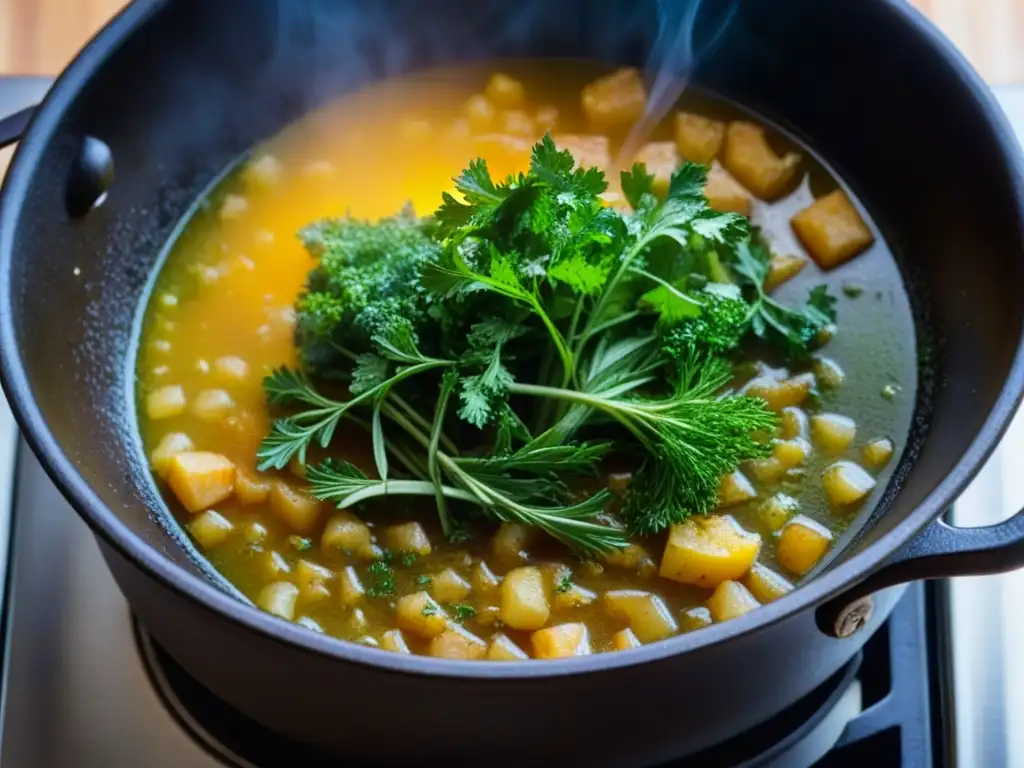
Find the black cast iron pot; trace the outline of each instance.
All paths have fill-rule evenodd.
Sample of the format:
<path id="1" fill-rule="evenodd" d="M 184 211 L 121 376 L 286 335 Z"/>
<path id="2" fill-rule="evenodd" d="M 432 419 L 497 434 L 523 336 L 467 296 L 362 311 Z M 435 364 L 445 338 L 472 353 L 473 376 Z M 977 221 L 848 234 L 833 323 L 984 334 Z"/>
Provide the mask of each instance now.
<path id="1" fill-rule="evenodd" d="M 915 578 L 1004 570 L 1024 564 L 1024 514 L 991 529 L 956 530 L 937 521 L 994 446 L 1022 395 L 1024 181 L 1015 140 L 989 92 L 946 40 L 901 2 L 742 1 L 719 46 L 699 63 L 697 81 L 776 120 L 824 155 L 867 206 L 897 253 L 923 336 L 934 340 L 934 363 L 921 370 L 915 434 L 884 502 L 822 574 L 790 595 L 739 619 L 633 651 L 542 663 L 481 664 L 391 654 L 314 634 L 255 610 L 219 579 L 160 514 L 133 424 L 131 354 L 137 312 L 160 249 L 194 198 L 239 153 L 324 100 L 374 80 L 425 66 L 487 56 L 578 56 L 642 65 L 658 30 L 652 2 L 504 2 L 177 0 L 134 3 L 100 33 L 60 78 L 32 119 L 5 183 L 0 208 L 0 339 L 3 385 L 25 435 L 59 488 L 92 527 L 122 590 L 152 635 L 198 680 L 230 704 L 276 730 L 361 761 L 479 760 L 494 763 L 647 764 L 686 754 L 737 735 L 808 693 L 849 660 L 887 615 L 900 589 L 884 589 Z M 24 128 L 24 116 L 2 124 L 8 142 Z"/>

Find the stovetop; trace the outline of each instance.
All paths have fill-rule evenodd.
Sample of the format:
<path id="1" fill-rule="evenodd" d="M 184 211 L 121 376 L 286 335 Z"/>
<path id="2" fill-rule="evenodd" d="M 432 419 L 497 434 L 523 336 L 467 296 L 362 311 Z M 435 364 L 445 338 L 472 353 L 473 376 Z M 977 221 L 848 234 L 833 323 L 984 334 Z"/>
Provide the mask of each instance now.
<path id="1" fill-rule="evenodd" d="M 11 416 L 0 396 L 0 575 L 9 575 L 2 591 L 3 674 L 0 713 L 0 768 L 113 767 L 177 768 L 315 766 L 337 763 L 267 733 L 206 693 L 166 656 L 135 623 L 102 560 L 91 534 L 53 487 L 33 456 L 18 440 Z M 1024 766 L 1024 662 L 1017 650 L 1024 624 L 1024 573 L 995 578 L 967 579 L 910 588 L 887 623 L 851 664 L 803 701 L 734 743 L 685 761 L 686 766 L 771 766 L 783 768 L 862 766 L 916 768 L 934 765 Z M 956 507 L 955 523 L 979 525 L 1000 520 L 1024 504 L 1024 477 L 1014 470 L 1014 458 L 1024 454 L 1024 417 L 1018 416 L 997 452 Z M 23 81 L 15 92 L 0 88 L 0 114 L 12 112 L 39 98 L 46 81 Z M 997 93 L 1020 133 L 1024 135 L 1024 89 L 1003 89 Z M 13 496 L 13 534 L 8 501 Z"/>

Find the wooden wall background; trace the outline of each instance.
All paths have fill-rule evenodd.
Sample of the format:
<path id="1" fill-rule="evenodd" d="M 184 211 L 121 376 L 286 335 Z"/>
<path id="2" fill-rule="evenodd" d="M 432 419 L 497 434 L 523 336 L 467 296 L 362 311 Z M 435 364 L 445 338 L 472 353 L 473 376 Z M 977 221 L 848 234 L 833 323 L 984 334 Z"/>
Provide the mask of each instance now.
<path id="1" fill-rule="evenodd" d="M 53 74 L 59 71 L 78 49 L 104 22 L 125 5 L 124 0 L 0 0 L 0 73 L 33 74 Z M 910 0 L 913 4 L 930 17 L 950 36 L 990 83 L 1024 82 L 1024 0 Z M 870 0 L 851 0 L 862 3 Z"/>

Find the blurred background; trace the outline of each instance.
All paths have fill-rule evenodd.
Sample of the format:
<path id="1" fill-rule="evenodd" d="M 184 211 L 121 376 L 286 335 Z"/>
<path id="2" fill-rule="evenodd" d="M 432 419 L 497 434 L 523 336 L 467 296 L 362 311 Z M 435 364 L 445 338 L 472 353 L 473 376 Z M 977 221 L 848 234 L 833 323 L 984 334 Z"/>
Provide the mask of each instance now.
<path id="1" fill-rule="evenodd" d="M 0 0 L 0 74 L 53 74 L 58 72 L 90 36 L 126 4 L 123 0 Z M 988 82 L 995 84 L 1024 82 L 1024 0 L 909 0 L 931 18 L 960 48 Z"/>

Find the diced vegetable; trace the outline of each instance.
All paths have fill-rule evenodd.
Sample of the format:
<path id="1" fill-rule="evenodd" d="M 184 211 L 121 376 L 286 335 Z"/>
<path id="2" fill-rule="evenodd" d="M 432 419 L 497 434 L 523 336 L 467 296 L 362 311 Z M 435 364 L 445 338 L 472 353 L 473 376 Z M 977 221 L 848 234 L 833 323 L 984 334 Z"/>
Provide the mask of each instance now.
<path id="1" fill-rule="evenodd" d="M 265 611 L 281 618 L 291 621 L 294 617 L 296 603 L 299 593 L 299 588 L 289 582 L 279 581 L 264 587 L 257 599 L 257 605 Z"/>
<path id="2" fill-rule="evenodd" d="M 722 508 L 748 501 L 756 496 L 756 490 L 742 472 L 737 470 L 721 478 L 718 494 L 718 505 Z"/>
<path id="3" fill-rule="evenodd" d="M 146 410 L 148 418 L 152 420 L 165 419 L 179 415 L 184 412 L 187 404 L 184 389 L 179 385 L 168 385 L 157 388 L 148 394 L 146 400 Z"/>
<path id="4" fill-rule="evenodd" d="M 223 356 L 214 361 L 214 370 L 221 379 L 238 384 L 248 379 L 249 371 L 249 366 L 244 360 L 237 356 Z"/>
<path id="5" fill-rule="evenodd" d="M 275 551 L 268 551 L 264 557 L 263 564 L 263 569 L 268 579 L 279 579 L 291 572 L 291 567 L 285 558 L 279 553 Z"/>
<path id="6" fill-rule="evenodd" d="M 500 118 L 500 131 L 506 134 L 520 137 L 530 140 L 535 136 L 536 130 L 532 120 L 524 111 L 516 109 L 504 111 Z"/>
<path id="7" fill-rule="evenodd" d="M 832 533 L 818 522 L 801 515 L 790 520 L 781 530 L 777 550 L 778 561 L 786 570 L 797 575 L 804 575 L 815 566 L 828 549 L 832 539 Z"/>
<path id="8" fill-rule="evenodd" d="M 242 173 L 245 182 L 257 187 L 268 188 L 278 183 L 284 175 L 284 167 L 279 160 L 270 154 L 264 154 L 248 162 Z"/>
<path id="9" fill-rule="evenodd" d="M 452 603 L 459 602 L 466 598 L 471 592 L 471 585 L 451 568 L 447 568 L 431 577 L 430 590 L 436 600 L 442 603 Z"/>
<path id="10" fill-rule="evenodd" d="M 486 133 L 473 137 L 472 142 L 472 148 L 475 153 L 485 158 L 494 175 L 507 174 L 520 171 L 529 166 L 531 147 L 530 141 L 521 137 L 503 133 Z"/>
<path id="11" fill-rule="evenodd" d="M 842 415 L 831 413 L 820 413 L 811 416 L 811 435 L 815 443 L 829 454 L 836 455 L 843 453 L 856 437 L 856 424 L 853 419 Z"/>
<path id="12" fill-rule="evenodd" d="M 218 546 L 228 539 L 234 528 L 233 524 L 226 518 L 214 510 L 208 510 L 196 516 L 187 526 L 189 531 L 203 549 L 211 549 Z"/>
<path id="13" fill-rule="evenodd" d="M 412 553 L 422 556 L 429 555 L 432 550 L 429 538 L 420 522 L 409 522 L 403 524 L 391 526 L 385 529 L 384 538 L 386 546 L 397 552 Z"/>
<path id="14" fill-rule="evenodd" d="M 330 593 L 328 583 L 334 580 L 336 574 L 331 570 L 325 567 L 304 559 L 300 559 L 294 569 L 294 581 L 299 588 L 302 599 L 307 602 L 315 602 L 329 597 Z"/>
<path id="15" fill-rule="evenodd" d="M 793 584 L 783 577 L 760 563 L 756 563 L 743 579 L 742 583 L 761 604 L 766 604 L 784 595 L 793 589 Z"/>
<path id="16" fill-rule="evenodd" d="M 747 588 L 735 581 L 725 581 L 718 585 L 706 604 L 714 621 L 720 622 L 732 619 L 747 613 L 761 605 Z"/>
<path id="17" fill-rule="evenodd" d="M 230 496 L 233 492 L 235 475 L 235 465 L 221 454 L 203 451 L 185 451 L 175 455 L 169 460 L 166 478 L 169 487 L 188 512 L 198 512 L 217 504 Z"/>
<path id="18" fill-rule="evenodd" d="M 778 458 L 773 455 L 764 459 L 760 459 L 748 461 L 744 465 L 745 470 L 751 474 L 759 483 L 770 483 L 779 479 L 786 472 L 786 468 Z"/>
<path id="19" fill-rule="evenodd" d="M 568 623 L 550 627 L 533 632 L 530 637 L 533 657 L 537 659 L 553 659 L 591 654 L 591 649 L 588 630 L 586 625 L 581 623 Z"/>
<path id="20" fill-rule="evenodd" d="M 223 199 L 219 211 L 219 218 L 225 221 L 240 218 L 248 209 L 248 202 L 245 197 L 234 194 L 226 194 Z"/>
<path id="21" fill-rule="evenodd" d="M 670 141 L 651 142 L 643 146 L 636 154 L 633 162 L 642 163 L 646 166 L 646 171 L 654 177 L 652 189 L 657 196 L 663 197 L 667 195 L 670 179 L 680 162 L 675 143 Z"/>
<path id="22" fill-rule="evenodd" d="M 234 400 L 228 392 L 222 389 L 208 389 L 200 392 L 192 402 L 192 413 L 202 420 L 213 423 L 223 420 L 232 410 L 235 406 Z"/>
<path id="23" fill-rule="evenodd" d="M 800 505 L 796 499 L 782 492 L 775 494 L 760 504 L 758 508 L 758 516 L 760 520 L 769 530 L 774 531 L 780 530 L 791 517 L 798 513 Z"/>
<path id="24" fill-rule="evenodd" d="M 296 624 L 314 632 L 323 633 L 324 631 L 321 625 L 317 621 L 310 617 L 306 616 L 302 616 L 295 620 Z"/>
<path id="25" fill-rule="evenodd" d="M 679 153 L 686 160 L 697 163 L 708 164 L 717 156 L 724 139 L 726 126 L 724 122 L 711 119 L 695 113 L 678 112 L 675 121 L 675 138 Z"/>
<path id="26" fill-rule="evenodd" d="M 728 171 L 742 184 L 760 198 L 770 200 L 785 192 L 800 165 L 800 156 L 790 151 L 780 158 L 769 145 L 763 128 L 755 124 L 742 121 L 734 121 L 729 124 L 726 131 L 725 145 L 722 161 Z"/>
<path id="27" fill-rule="evenodd" d="M 538 529 L 523 525 L 511 523 L 502 523 L 494 536 L 492 543 L 492 550 L 498 559 L 505 562 L 513 562 L 527 559 L 526 550 L 536 537 Z"/>
<path id="28" fill-rule="evenodd" d="M 689 632 L 711 625 L 713 620 L 709 609 L 703 606 L 697 606 L 684 611 L 681 616 L 680 622 L 682 631 Z"/>
<path id="29" fill-rule="evenodd" d="M 563 591 L 556 591 L 554 595 L 553 600 L 556 609 L 567 609 L 581 607 L 592 603 L 598 598 L 596 593 L 577 584 L 572 584 L 569 588 Z"/>
<path id="30" fill-rule="evenodd" d="M 522 82 L 502 73 L 498 72 L 491 75 L 484 89 L 484 96 L 493 104 L 504 109 L 517 109 L 522 107 L 525 102 L 525 88 Z"/>
<path id="31" fill-rule="evenodd" d="M 612 647 L 616 650 L 624 650 L 642 646 L 640 641 L 630 628 L 626 628 L 615 633 L 612 638 Z"/>
<path id="32" fill-rule="evenodd" d="M 430 640 L 427 653 L 431 656 L 442 658 L 465 660 L 474 660 L 482 658 L 487 651 L 487 646 L 484 641 L 458 625 L 453 625 Z"/>
<path id="33" fill-rule="evenodd" d="M 831 504 L 837 506 L 849 505 L 860 501 L 874 489 L 876 483 L 873 477 L 861 467 L 852 461 L 837 461 L 827 467 L 822 473 L 822 483 L 825 494 Z"/>
<path id="34" fill-rule="evenodd" d="M 612 472 L 607 474 L 605 480 L 606 486 L 612 493 L 621 494 L 627 491 L 632 479 L 632 473 L 628 472 Z"/>
<path id="35" fill-rule="evenodd" d="M 526 660 L 530 658 L 518 645 L 504 634 L 497 634 L 491 640 L 487 652 L 487 659 L 492 660 L 509 661 Z"/>
<path id="36" fill-rule="evenodd" d="M 751 203 L 750 194 L 730 175 L 722 168 L 715 166 L 709 171 L 705 191 L 710 207 L 716 211 L 738 213 L 749 218 L 751 210 Z"/>
<path id="37" fill-rule="evenodd" d="M 807 208 L 796 214 L 791 221 L 792 228 L 812 257 L 822 269 L 831 269 L 859 254 L 874 242 L 874 236 L 855 207 L 840 188 L 816 200 Z"/>
<path id="38" fill-rule="evenodd" d="M 254 520 L 246 524 L 243 529 L 243 538 L 246 543 L 253 546 L 257 546 L 265 542 L 269 534 L 268 529 L 261 523 Z"/>
<path id="39" fill-rule="evenodd" d="M 775 440 L 772 449 L 772 455 L 786 470 L 803 465 L 810 457 L 813 451 L 812 447 L 806 439 L 799 437 L 786 440 Z"/>
<path id="40" fill-rule="evenodd" d="M 627 67 L 592 82 L 583 88 L 581 96 L 583 111 L 592 127 L 601 131 L 627 126 L 637 121 L 642 115 L 646 105 L 646 95 L 639 71 L 635 68 Z"/>
<path id="41" fill-rule="evenodd" d="M 488 566 L 486 562 L 481 560 L 474 567 L 471 578 L 472 588 L 477 596 L 481 598 L 493 598 L 498 595 L 501 581 L 491 570 Z"/>
<path id="42" fill-rule="evenodd" d="M 253 474 L 241 468 L 237 468 L 235 479 L 235 498 L 243 505 L 261 504 L 268 498 L 271 488 L 271 481 L 261 476 Z"/>
<path id="43" fill-rule="evenodd" d="M 534 123 L 539 133 L 549 133 L 554 131 L 557 127 L 559 119 L 559 110 L 555 107 L 550 105 L 546 105 L 539 108 L 536 113 L 534 119 Z"/>
<path id="44" fill-rule="evenodd" d="M 526 630 L 535 630 L 544 626 L 550 614 L 550 610 L 541 572 L 537 567 L 527 566 L 514 569 L 504 576 L 501 586 L 501 619 L 507 625 L 515 629 Z"/>
<path id="45" fill-rule="evenodd" d="M 333 513 L 327 522 L 321 540 L 321 546 L 326 552 L 331 550 L 348 554 L 357 554 L 363 557 L 373 557 L 372 548 L 372 534 L 368 526 L 351 513 L 345 510 L 340 510 Z"/>
<path id="46" fill-rule="evenodd" d="M 886 438 L 878 438 L 867 443 L 862 449 L 861 454 L 863 462 L 869 467 L 876 470 L 885 466 L 890 460 L 894 451 L 894 445 L 892 441 Z"/>
<path id="47" fill-rule="evenodd" d="M 586 168 L 597 168 L 603 170 L 607 169 L 611 163 L 611 158 L 608 139 L 604 136 L 563 134 L 552 137 L 558 149 L 570 152 L 577 165 Z"/>
<path id="48" fill-rule="evenodd" d="M 801 272 L 807 264 L 806 260 L 798 256 L 786 254 L 773 254 L 769 264 L 769 272 L 764 284 L 765 290 L 771 292 Z"/>
<path id="49" fill-rule="evenodd" d="M 320 506 L 318 501 L 281 480 L 274 480 L 269 495 L 270 508 L 277 517 L 295 532 L 305 535 L 311 533 L 315 528 L 320 516 Z"/>
<path id="50" fill-rule="evenodd" d="M 771 410 L 778 412 L 789 406 L 800 406 L 806 399 L 811 390 L 816 385 L 812 374 L 802 374 L 786 379 L 780 379 L 769 376 L 758 377 L 750 381 L 743 389 L 743 393 L 752 397 L 759 397 L 765 400 Z"/>
<path id="51" fill-rule="evenodd" d="M 789 406 L 782 409 L 780 413 L 780 436 L 784 439 L 802 438 L 806 439 L 809 435 L 809 419 L 805 411 L 800 408 L 793 406 Z"/>
<path id="52" fill-rule="evenodd" d="M 385 650 L 393 652 L 409 654 L 411 652 L 401 631 L 396 629 L 392 629 L 384 632 L 381 638 L 380 647 Z"/>
<path id="53" fill-rule="evenodd" d="M 368 625 L 368 620 L 363 610 L 359 608 L 355 608 L 351 613 L 347 622 L 350 629 L 354 631 L 363 631 Z M 377 645 L 376 640 L 370 638 L 373 642 L 368 644 Z"/>
<path id="54" fill-rule="evenodd" d="M 194 446 L 190 438 L 183 433 L 173 432 L 163 436 L 151 454 L 151 465 L 155 474 L 160 477 L 164 477 L 170 468 L 171 461 L 177 454 L 194 450 Z"/>
<path id="55" fill-rule="evenodd" d="M 758 534 L 746 531 L 729 515 L 695 516 L 683 523 L 672 525 L 661 562 L 660 575 L 671 580 L 706 587 L 713 587 L 726 580 L 736 580 L 748 571 L 757 558 L 761 545 L 761 539 Z"/>
<path id="56" fill-rule="evenodd" d="M 448 616 L 438 603 L 424 590 L 399 597 L 396 603 L 397 622 L 402 630 L 406 630 L 426 639 L 432 638 L 442 633 L 448 624 Z"/>
<path id="57" fill-rule="evenodd" d="M 497 118 L 497 111 L 494 105 L 483 95 L 475 95 L 470 97 L 463 107 L 463 114 L 468 121 L 472 131 L 476 133 L 484 133 L 493 129 Z"/>
<path id="58" fill-rule="evenodd" d="M 627 547 L 602 554 L 601 559 L 605 564 L 616 567 L 635 571 L 644 576 L 650 575 L 657 569 L 653 559 L 645 548 L 638 544 L 630 543 Z"/>
<path id="59" fill-rule="evenodd" d="M 346 566 L 338 575 L 338 591 L 341 605 L 350 607 L 355 605 L 361 601 L 365 593 L 365 590 L 354 567 L 350 566 Z"/>
<path id="60" fill-rule="evenodd" d="M 823 389 L 833 390 L 839 388 L 845 380 L 845 374 L 841 367 L 835 361 L 830 358 L 824 357 L 817 357 L 814 361 L 814 372 L 817 380 Z"/>
<path id="61" fill-rule="evenodd" d="M 612 590 L 603 595 L 603 602 L 606 612 L 613 618 L 625 620 L 642 643 L 654 642 L 675 634 L 678 630 L 678 625 L 662 599 L 652 593 L 639 590 Z"/>

